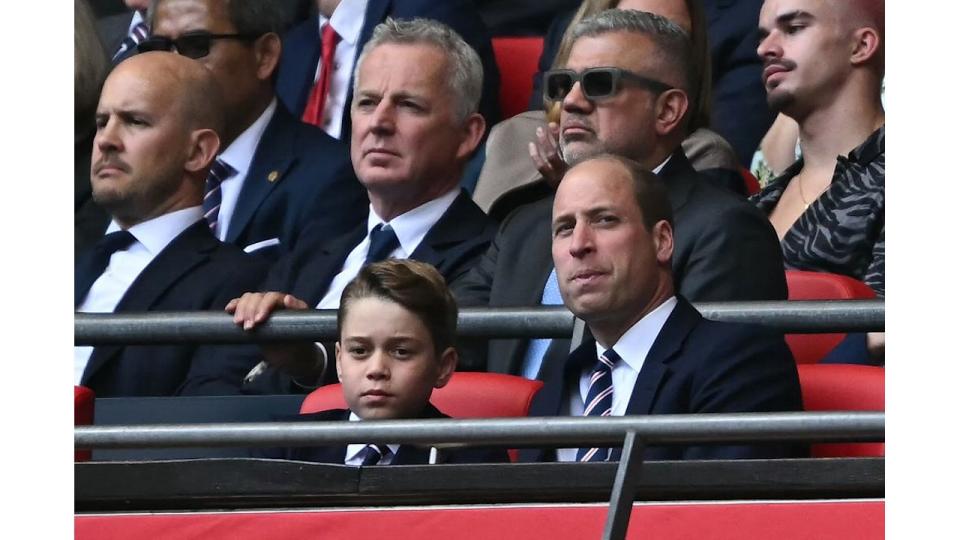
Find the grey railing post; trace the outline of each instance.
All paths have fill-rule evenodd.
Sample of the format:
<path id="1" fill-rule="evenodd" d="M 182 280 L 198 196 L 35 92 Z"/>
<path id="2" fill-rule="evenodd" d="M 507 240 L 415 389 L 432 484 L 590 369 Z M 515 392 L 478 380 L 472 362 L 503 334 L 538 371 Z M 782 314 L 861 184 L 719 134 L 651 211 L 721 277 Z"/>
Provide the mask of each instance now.
<path id="1" fill-rule="evenodd" d="M 643 443 L 639 438 L 636 432 L 631 430 L 626 433 L 623 447 L 613 487 L 603 535 L 603 540 L 621 540 L 625 538 L 631 515 L 634 497 L 639 474 L 642 464 Z"/>

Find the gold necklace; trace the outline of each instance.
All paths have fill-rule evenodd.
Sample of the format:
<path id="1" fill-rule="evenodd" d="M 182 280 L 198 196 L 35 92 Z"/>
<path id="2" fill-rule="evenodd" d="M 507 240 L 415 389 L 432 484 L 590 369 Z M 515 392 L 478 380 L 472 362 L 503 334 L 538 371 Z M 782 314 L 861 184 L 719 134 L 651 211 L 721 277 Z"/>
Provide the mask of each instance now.
<path id="1" fill-rule="evenodd" d="M 805 196 L 804 197 L 802 182 L 803 184 L 803 173 L 797 175 L 798 189 L 801 199 L 804 204 L 804 212 L 808 209 L 810 204 L 807 200 Z"/>

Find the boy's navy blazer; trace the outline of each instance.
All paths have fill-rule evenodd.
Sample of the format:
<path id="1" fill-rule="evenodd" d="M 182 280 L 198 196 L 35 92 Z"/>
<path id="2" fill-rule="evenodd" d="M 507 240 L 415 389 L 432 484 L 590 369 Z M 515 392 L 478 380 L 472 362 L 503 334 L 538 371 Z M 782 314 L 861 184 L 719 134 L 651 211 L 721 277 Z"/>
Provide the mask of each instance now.
<path id="1" fill-rule="evenodd" d="M 335 464 L 344 464 L 346 453 L 346 446 L 324 446 L 322 447 L 273 448 L 252 451 L 254 457 L 272 458 Z M 457 450 L 440 450 L 439 455 L 439 463 L 501 463 L 510 461 L 504 449 L 466 448 Z M 429 463 L 430 448 L 410 445 L 400 445 L 391 465 L 423 465 Z M 303 414 L 284 420 L 297 421 L 349 421 L 349 409 L 333 409 L 316 413 Z M 435 419 L 450 418 L 428 403 L 420 419 Z"/>
<path id="2" fill-rule="evenodd" d="M 798 374 L 794 360 L 781 334 L 753 325 L 725 323 L 706 320 L 683 297 L 677 296 L 678 303 L 655 340 L 642 366 L 626 410 L 627 415 L 801 411 L 802 405 Z M 588 339 L 570 355 L 563 369 L 547 374 L 545 385 L 535 397 L 529 413 L 530 417 L 566 415 L 570 384 L 579 378 L 583 370 L 592 368 L 597 360 L 595 341 Z M 654 460 L 804 457 L 805 448 L 784 444 L 734 446 L 719 445 L 647 447 L 643 459 Z M 536 449 L 522 449 L 520 453 L 520 461 L 552 461 L 555 453 Z M 611 459 L 619 459 L 621 448 L 615 448 Z"/>

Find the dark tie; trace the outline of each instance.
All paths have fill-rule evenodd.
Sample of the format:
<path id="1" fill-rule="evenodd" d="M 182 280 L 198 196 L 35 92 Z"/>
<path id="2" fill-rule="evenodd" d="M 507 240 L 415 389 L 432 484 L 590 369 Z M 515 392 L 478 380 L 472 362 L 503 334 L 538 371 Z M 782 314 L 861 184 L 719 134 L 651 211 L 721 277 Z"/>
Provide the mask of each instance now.
<path id="1" fill-rule="evenodd" d="M 390 225 L 378 224 L 370 231 L 370 246 L 365 261 L 365 265 L 384 260 L 396 249 L 400 246 L 399 240 Z"/>
<path id="2" fill-rule="evenodd" d="M 218 157 L 211 167 L 205 185 L 205 193 L 203 201 L 203 208 L 204 216 L 209 225 L 212 232 L 217 233 L 219 212 L 222 201 L 221 184 L 235 174 L 236 170 L 224 162 Z"/>
<path id="3" fill-rule="evenodd" d="M 321 33 L 321 45 L 322 49 L 320 74 L 310 94 L 302 116 L 303 122 L 324 128 L 323 122 L 325 102 L 333 75 L 334 63 L 334 52 L 340 37 L 328 21 L 324 26 Z"/>
<path id="4" fill-rule="evenodd" d="M 613 392 L 612 370 L 614 365 L 620 358 L 613 349 L 609 349 L 600 355 L 590 377 L 590 382 L 584 405 L 583 416 L 609 416 L 612 411 L 613 402 L 612 398 Z M 596 461 L 607 461 L 610 452 L 610 448 L 579 448 L 576 458 L 578 462 Z"/>
<path id="5" fill-rule="evenodd" d="M 361 466 L 367 466 L 378 465 L 384 457 L 391 454 L 391 450 L 385 445 L 376 445 L 370 444 L 361 452 L 362 456 Z"/>
<path id="6" fill-rule="evenodd" d="M 122 41 L 120 46 L 115 54 L 113 55 L 112 60 L 115 63 L 125 55 L 131 51 L 135 51 L 138 44 L 148 35 L 149 31 L 146 23 L 141 21 L 135 25 L 128 34 Z"/>
<path id="7" fill-rule="evenodd" d="M 80 305 L 87 295 L 91 287 L 104 271 L 108 265 L 110 259 L 113 254 L 128 247 L 135 241 L 135 237 L 127 231 L 116 231 L 106 235 L 83 257 L 79 261 L 75 270 L 75 307 Z"/>

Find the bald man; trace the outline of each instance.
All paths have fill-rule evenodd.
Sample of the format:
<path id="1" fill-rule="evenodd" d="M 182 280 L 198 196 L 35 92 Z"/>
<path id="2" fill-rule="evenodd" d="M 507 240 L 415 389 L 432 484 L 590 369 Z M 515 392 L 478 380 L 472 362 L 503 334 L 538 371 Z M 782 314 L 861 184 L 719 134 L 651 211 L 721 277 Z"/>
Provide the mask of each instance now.
<path id="1" fill-rule="evenodd" d="M 93 199 L 112 216 L 105 235 L 92 250 L 79 258 L 75 272 L 75 307 L 78 312 L 104 313 L 222 309 L 229 299 L 257 284 L 265 270 L 264 264 L 214 237 L 202 215 L 203 186 L 211 164 L 219 149 L 224 112 L 219 90 L 210 73 L 197 62 L 171 53 L 157 52 L 134 56 L 118 65 L 104 84 L 96 113 L 96 132 L 92 153 L 91 178 Z M 98 397 L 171 395 L 189 390 L 182 387 L 189 374 L 201 361 L 194 345 L 169 346 L 121 346 L 75 347 L 75 383 L 94 389 Z M 217 393 L 216 388 L 205 388 L 201 380 L 189 393 Z"/>

